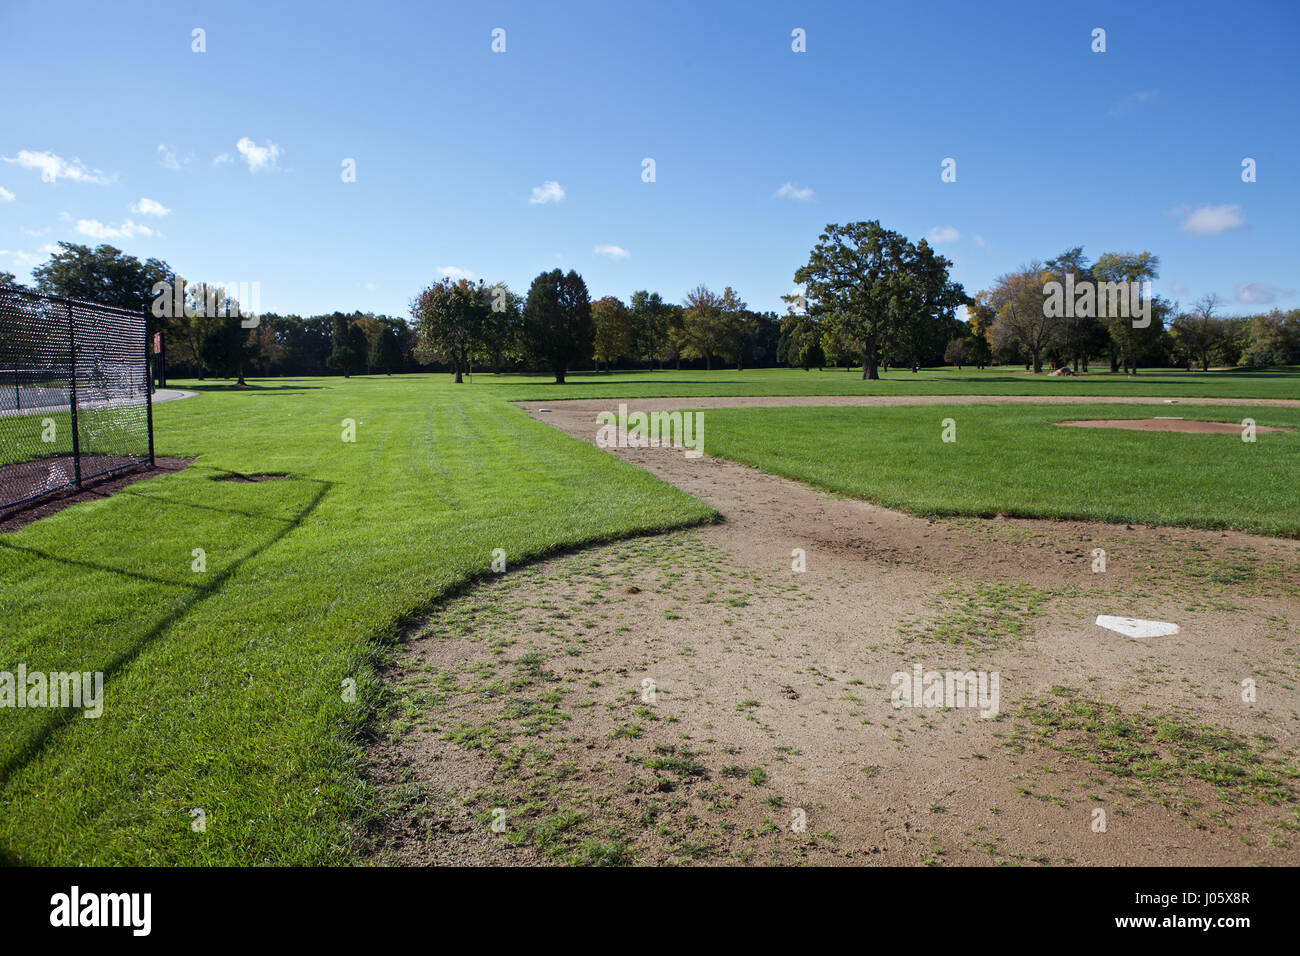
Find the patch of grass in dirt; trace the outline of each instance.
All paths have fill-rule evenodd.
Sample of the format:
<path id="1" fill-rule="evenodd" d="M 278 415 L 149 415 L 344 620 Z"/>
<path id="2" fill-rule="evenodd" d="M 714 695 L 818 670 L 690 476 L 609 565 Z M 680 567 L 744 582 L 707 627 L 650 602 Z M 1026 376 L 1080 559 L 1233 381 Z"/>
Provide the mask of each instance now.
<path id="1" fill-rule="evenodd" d="M 1146 576 L 1150 580 L 1166 577 L 1182 582 L 1189 581 L 1199 585 L 1217 585 L 1238 595 L 1280 592 L 1285 595 L 1300 595 L 1300 566 L 1274 558 L 1263 556 L 1250 547 L 1238 546 L 1216 549 L 1194 541 L 1180 541 L 1161 548 L 1144 548 L 1139 559 L 1147 565 Z"/>
<path id="2" fill-rule="evenodd" d="M 985 649 L 1005 646 L 1009 643 L 1027 636 L 1032 630 L 1032 621 L 1041 605 L 1047 601 L 1053 592 L 1025 585 L 990 582 L 980 582 L 970 585 L 961 585 L 944 592 L 937 602 L 942 611 L 933 618 L 908 623 L 903 629 L 904 640 L 911 641 L 916 639 Z"/>
<path id="3" fill-rule="evenodd" d="M 1083 697 L 1075 689 L 1055 687 L 1052 696 L 1024 703 L 1014 715 L 1018 724 L 1005 744 L 1018 752 L 1040 747 L 1083 761 L 1112 776 L 1117 783 L 1133 782 L 1164 804 L 1188 817 L 1199 802 L 1184 791 L 1198 784 L 1209 784 L 1223 809 L 1255 805 L 1275 807 L 1296 803 L 1299 773 L 1292 754 L 1279 754 L 1276 742 L 1264 735 L 1249 738 L 1228 729 L 1199 723 L 1185 715 L 1173 713 L 1126 713 L 1116 705 Z"/>

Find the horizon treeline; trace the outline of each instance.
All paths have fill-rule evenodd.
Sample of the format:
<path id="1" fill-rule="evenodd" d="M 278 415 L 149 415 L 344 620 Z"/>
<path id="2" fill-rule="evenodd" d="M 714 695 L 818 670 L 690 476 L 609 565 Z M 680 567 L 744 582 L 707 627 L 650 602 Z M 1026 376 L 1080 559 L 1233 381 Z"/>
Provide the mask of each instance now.
<path id="1" fill-rule="evenodd" d="M 163 336 L 166 374 L 181 377 L 296 376 L 449 372 L 460 380 L 471 371 L 550 373 L 560 382 L 569 371 L 794 367 L 860 367 L 868 378 L 880 367 L 1022 365 L 1035 371 L 1100 363 L 1114 372 L 1150 367 L 1272 366 L 1300 364 L 1300 309 L 1228 316 L 1215 296 L 1204 296 L 1187 309 L 1159 296 L 1148 297 L 1150 324 L 1136 329 L 1128 318 L 1066 314 L 1044 307 L 1047 284 L 1071 276 L 1072 282 L 1149 281 L 1158 277 L 1159 258 L 1150 253 L 1106 253 L 1090 264 L 1080 247 L 1000 276 L 990 288 L 970 296 L 947 276 L 951 263 L 921 240 L 915 244 L 873 222 L 829 226 L 794 279 L 804 291 L 786 296 L 787 314 L 752 310 L 733 287 L 696 286 L 674 303 L 655 290 L 637 290 L 626 301 L 609 294 L 593 300 L 580 274 L 555 269 L 538 275 L 523 295 L 500 283 L 443 278 L 412 298 L 409 317 L 359 311 L 302 315 L 262 312 L 252 329 L 240 324 L 241 303 L 222 285 L 186 281 L 156 257 L 143 262 L 108 245 L 91 248 L 62 241 L 47 263 L 33 270 L 36 291 L 146 311 L 149 333 Z M 157 313 L 158 283 L 182 284 L 180 315 Z M 0 283 L 19 286 L 12 274 L 0 271 Z M 967 322 L 954 314 L 965 305 Z"/>

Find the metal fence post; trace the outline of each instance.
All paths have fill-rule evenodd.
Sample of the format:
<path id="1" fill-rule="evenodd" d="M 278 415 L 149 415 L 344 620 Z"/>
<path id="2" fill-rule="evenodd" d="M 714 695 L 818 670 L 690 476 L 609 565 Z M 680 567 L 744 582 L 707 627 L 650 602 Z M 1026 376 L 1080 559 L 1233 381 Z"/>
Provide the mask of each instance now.
<path id="1" fill-rule="evenodd" d="M 152 470 L 155 466 L 155 457 L 152 409 L 153 379 L 151 365 L 151 341 L 148 326 L 148 307 L 145 307 L 143 328 L 144 332 L 145 357 L 144 366 L 144 381 L 146 397 L 146 406 L 149 458 L 149 466 Z"/>
<path id="2" fill-rule="evenodd" d="M 77 408 L 77 384 L 75 324 L 72 303 L 68 302 L 66 306 L 68 325 L 70 356 L 70 407 L 75 481 L 75 485 L 79 491 L 82 485 Z"/>

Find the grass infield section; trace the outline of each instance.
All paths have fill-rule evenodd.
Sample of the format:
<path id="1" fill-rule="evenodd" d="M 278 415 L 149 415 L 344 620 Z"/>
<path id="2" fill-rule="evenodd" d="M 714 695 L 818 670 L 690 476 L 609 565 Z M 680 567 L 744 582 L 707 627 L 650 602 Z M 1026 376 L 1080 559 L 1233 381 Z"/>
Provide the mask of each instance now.
<path id="1" fill-rule="evenodd" d="M 373 662 L 401 625 L 467 582 L 489 573 L 493 549 L 503 548 L 511 565 L 560 549 L 712 519 L 712 509 L 654 477 L 531 419 L 518 409 L 436 376 L 275 381 L 241 392 L 223 388 L 156 408 L 158 453 L 199 458 L 184 472 L 130 485 L 112 498 L 80 504 L 0 538 L 0 671 L 104 671 L 103 716 L 90 720 L 71 710 L 0 708 L 0 864 L 317 864 L 346 862 L 354 851 L 350 828 L 372 811 L 359 742 L 377 698 Z M 215 480 L 229 473 L 288 473 L 286 480 L 248 483 Z M 344 418 L 356 422 L 356 442 L 342 441 Z M 342 699 L 348 680 L 356 681 L 356 702 Z M 192 570 L 201 547 L 207 570 Z"/>
<path id="2" fill-rule="evenodd" d="M 705 453 L 922 516 L 961 515 L 1076 519 L 1239 530 L 1281 537 L 1300 538 L 1300 432 L 1260 434 L 1254 443 L 1243 442 L 1239 431 L 1230 435 L 1188 434 L 1057 427 L 1056 421 L 1152 417 L 1152 406 L 1107 405 L 1036 406 L 816 407 L 705 410 Z M 1250 416 L 1260 425 L 1300 428 L 1300 407 L 1182 406 L 1177 410 L 1183 418 L 1237 423 Z M 954 420 L 956 442 L 942 442 L 943 419 Z"/>

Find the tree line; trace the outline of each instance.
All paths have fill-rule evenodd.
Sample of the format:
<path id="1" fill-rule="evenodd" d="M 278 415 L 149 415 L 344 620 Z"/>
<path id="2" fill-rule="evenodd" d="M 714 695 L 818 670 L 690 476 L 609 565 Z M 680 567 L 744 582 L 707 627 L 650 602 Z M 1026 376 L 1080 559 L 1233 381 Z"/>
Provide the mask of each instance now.
<path id="1" fill-rule="evenodd" d="M 1078 246 L 1044 262 L 1034 261 L 998 278 L 990 288 L 975 294 L 967 304 L 968 326 L 945 349 L 944 361 L 953 365 L 1022 364 L 1036 373 L 1045 368 L 1088 372 L 1091 362 L 1101 360 L 1111 372 L 1138 373 L 1140 367 L 1154 367 L 1268 366 L 1300 363 L 1300 310 L 1236 317 L 1223 315 L 1219 297 L 1209 293 L 1184 310 L 1176 301 L 1147 294 L 1143 314 L 1135 317 L 1131 295 L 1159 276 L 1160 258 L 1150 252 L 1107 252 L 1091 263 Z M 1086 302 L 1087 308 L 1061 308 L 1061 290 L 1079 290 L 1075 302 Z M 1130 293 L 1129 309 L 1115 307 L 1115 299 L 1104 290 Z"/>
<path id="2" fill-rule="evenodd" d="M 723 362 L 739 368 L 776 365 L 781 325 L 775 313 L 752 311 L 731 286 L 718 293 L 703 285 L 691 290 L 680 304 L 666 301 L 660 293 L 640 289 L 626 303 L 614 295 L 592 300 L 585 282 L 577 272 L 557 270 L 542 273 L 533 280 L 526 295 L 517 294 L 505 284 L 446 278 L 427 287 L 411 302 L 417 357 L 422 361 L 439 361 L 449 366 L 459 382 L 471 368 L 547 370 L 562 382 L 566 373 L 580 367 L 609 372 L 616 368 L 682 368 L 682 362 L 701 364 L 707 370 Z"/>
<path id="3" fill-rule="evenodd" d="M 109 245 L 90 247 L 64 242 L 45 264 L 32 271 L 38 291 L 145 312 L 150 335 L 157 333 L 164 350 L 155 369 L 193 377 L 295 376 L 447 370 L 459 381 L 476 368 L 497 372 L 546 370 L 562 383 L 568 371 L 642 368 L 859 367 L 868 380 L 895 366 L 1023 364 L 1030 370 L 1082 369 L 1100 359 L 1113 371 L 1137 372 L 1141 366 L 1300 365 L 1300 310 L 1242 317 L 1221 315 L 1218 298 L 1206 295 L 1187 310 L 1157 295 L 1143 298 L 1146 322 L 1103 308 L 1094 296 L 1085 308 L 1053 308 L 1053 283 L 1074 290 L 1138 285 L 1158 278 L 1159 258 L 1147 251 L 1107 253 L 1090 263 L 1079 246 L 999 277 L 990 288 L 970 296 L 949 275 L 952 263 L 929 246 L 869 221 L 828 225 L 793 278 L 800 290 L 785 296 L 787 315 L 751 310 L 734 288 L 694 287 L 678 304 L 648 290 L 592 300 L 581 274 L 554 269 L 537 275 L 524 296 L 501 283 L 445 278 L 430 285 L 411 300 L 410 319 L 358 311 L 309 316 L 262 313 L 251 329 L 241 322 L 242 307 L 228 287 L 182 279 L 161 259 L 138 260 Z M 158 309 L 158 283 L 179 289 L 184 308 Z M 15 284 L 13 274 L 0 272 L 0 284 Z M 964 305 L 968 321 L 956 318 Z"/>

